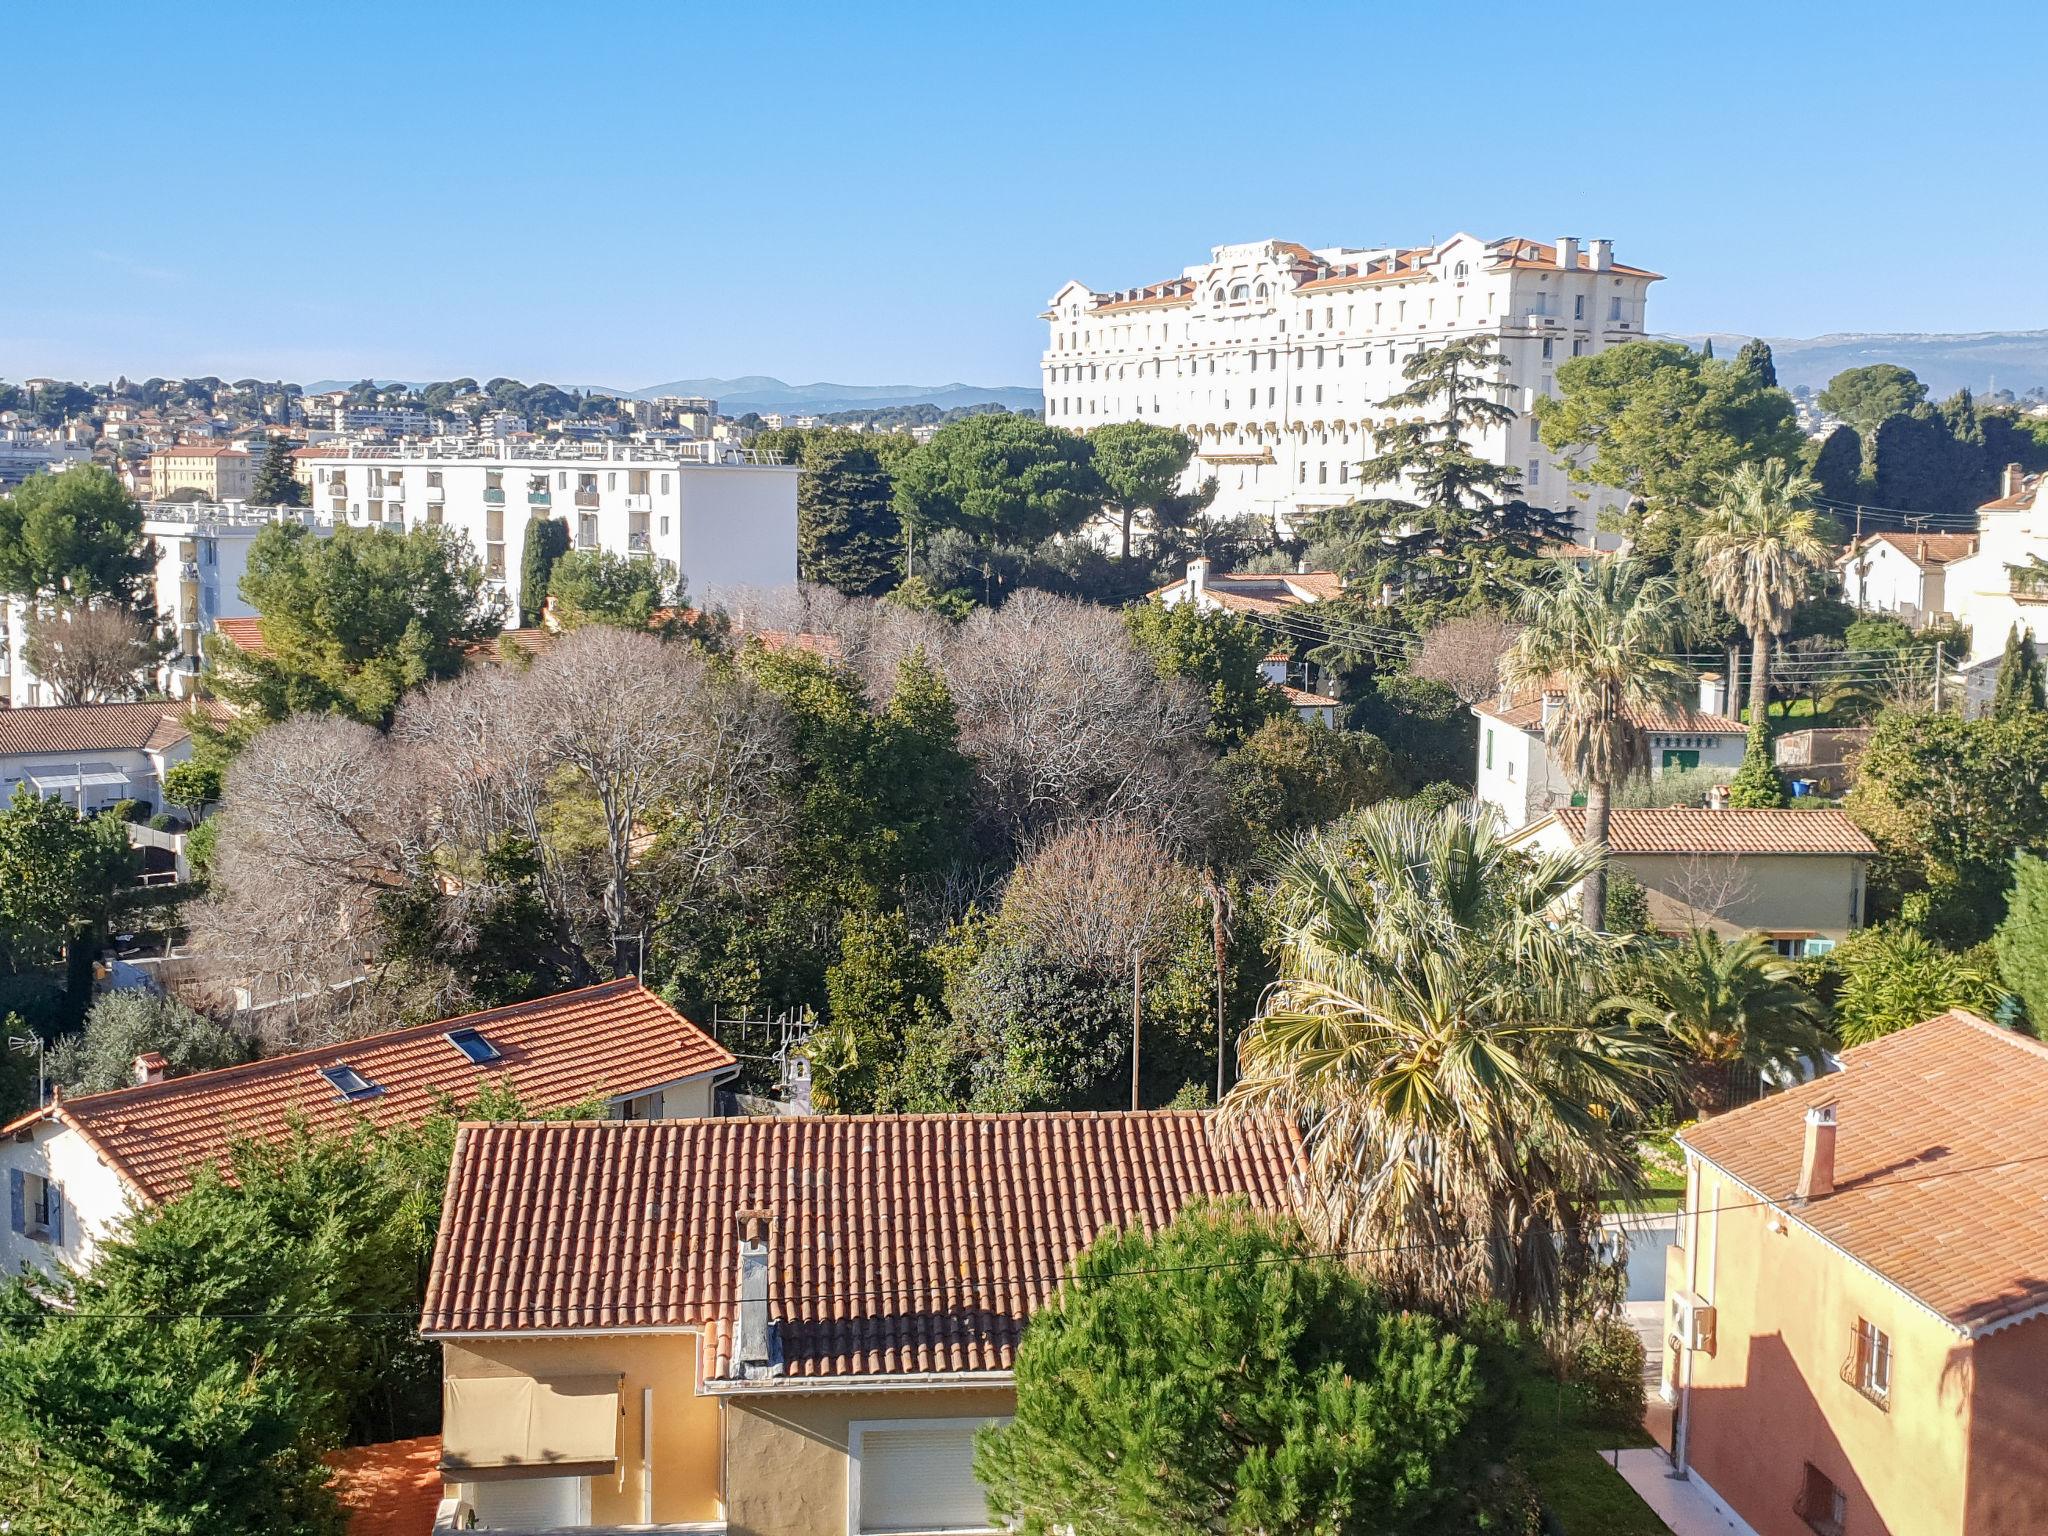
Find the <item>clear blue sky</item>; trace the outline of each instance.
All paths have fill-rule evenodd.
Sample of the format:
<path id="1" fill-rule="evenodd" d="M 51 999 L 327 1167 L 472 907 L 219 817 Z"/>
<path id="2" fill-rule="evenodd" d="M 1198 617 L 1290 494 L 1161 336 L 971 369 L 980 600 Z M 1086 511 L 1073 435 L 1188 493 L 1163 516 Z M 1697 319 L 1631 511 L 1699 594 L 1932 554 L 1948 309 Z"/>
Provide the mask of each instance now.
<path id="1" fill-rule="evenodd" d="M 0 377 L 219 373 L 227 377 L 492 376 L 636 387 L 681 377 L 768 373 L 791 381 L 1035 383 L 1042 303 L 1069 276 L 1104 288 L 1166 278 L 1220 242 L 1280 236 L 1315 245 L 1429 241 L 1453 233 L 1612 236 L 1618 257 L 1668 274 L 1651 298 L 1659 331 L 1969 330 L 2048 327 L 2048 201 L 2040 190 L 2048 6 L 1998 3 L 1389 4 L 967 4 L 442 3 L 180 7 L 118 1 L 89 9 L 21 2 L 6 11 L 8 212 L 0 221 Z"/>

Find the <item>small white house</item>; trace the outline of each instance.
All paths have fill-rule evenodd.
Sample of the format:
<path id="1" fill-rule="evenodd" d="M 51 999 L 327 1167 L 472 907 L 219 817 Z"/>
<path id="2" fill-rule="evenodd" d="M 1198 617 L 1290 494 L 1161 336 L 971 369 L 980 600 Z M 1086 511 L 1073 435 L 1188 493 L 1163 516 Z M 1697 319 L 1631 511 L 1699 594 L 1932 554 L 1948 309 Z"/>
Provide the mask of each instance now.
<path id="1" fill-rule="evenodd" d="M 1342 576 L 1335 571 L 1308 571 L 1273 573 L 1214 572 L 1207 557 L 1188 562 L 1184 579 L 1155 590 L 1149 596 L 1169 607 L 1190 601 L 1205 611 L 1227 611 L 1255 620 L 1268 620 L 1290 609 L 1334 598 L 1342 594 Z"/>
<path id="2" fill-rule="evenodd" d="M 189 1188 L 194 1168 L 221 1162 L 237 1139 L 284 1140 L 301 1123 L 316 1133 L 337 1133 L 363 1122 L 378 1126 L 421 1122 L 448 1104 L 469 1105 L 487 1088 L 509 1089 L 534 1113 L 601 1100 L 614 1120 L 691 1119 L 716 1113 L 716 1086 L 737 1073 L 737 1059 L 669 1005 L 630 978 L 523 1003 L 188 1076 L 168 1078 L 163 1057 L 152 1051 L 137 1058 L 135 1085 L 73 1098 L 60 1097 L 0 1128 L 0 1160 L 8 1190 L 8 1223 L 0 1238 L 0 1277 L 30 1268 L 83 1267 L 112 1230 L 133 1211 L 173 1198 Z"/>
<path id="3" fill-rule="evenodd" d="M 2048 475 L 2025 476 L 2017 464 L 2006 469 L 2002 495 L 1978 508 L 1979 529 L 1974 552 L 1952 564 L 1947 577 L 1947 600 L 1958 621 L 1970 629 L 1970 650 L 1962 665 L 1966 698 L 1973 711 L 1989 703 L 2008 636 L 2015 626 L 2038 650 L 2048 643 L 2048 548 L 2048 498 L 2042 495 Z"/>
<path id="4" fill-rule="evenodd" d="M 1269 686 L 1278 689 L 1285 697 L 1299 719 L 1308 724 L 1320 724 L 1335 729 L 1341 700 L 1293 685 L 1287 677 L 1291 657 L 1286 650 L 1277 650 L 1264 657 L 1260 665 L 1260 673 Z"/>
<path id="5" fill-rule="evenodd" d="M 1836 560 L 1845 601 L 1860 610 L 1893 615 L 1916 628 L 1942 621 L 1950 612 L 1946 578 L 1951 565 L 1975 553 L 1979 542 L 1975 534 L 1951 533 L 1917 534 L 1882 532 L 1865 536 Z"/>
<path id="6" fill-rule="evenodd" d="M 1472 705 L 1479 722 L 1476 799 L 1497 809 L 1510 829 L 1520 828 L 1561 807 L 1583 803 L 1583 796 L 1547 739 L 1547 731 L 1564 702 L 1561 690 Z M 1681 706 L 1644 713 L 1635 720 L 1649 738 L 1651 775 L 1705 768 L 1724 768 L 1731 776 L 1742 762 L 1746 727 L 1725 713 L 1725 685 L 1717 673 L 1701 678 L 1699 708 Z"/>
<path id="7" fill-rule="evenodd" d="M 161 786 L 164 772 L 191 757 L 191 731 L 186 719 L 188 704 L 149 702 L 0 709 L 0 803 L 7 803 L 22 784 L 44 798 L 60 798 L 83 814 L 105 810 L 128 798 L 142 802 L 154 812 L 164 809 Z"/>

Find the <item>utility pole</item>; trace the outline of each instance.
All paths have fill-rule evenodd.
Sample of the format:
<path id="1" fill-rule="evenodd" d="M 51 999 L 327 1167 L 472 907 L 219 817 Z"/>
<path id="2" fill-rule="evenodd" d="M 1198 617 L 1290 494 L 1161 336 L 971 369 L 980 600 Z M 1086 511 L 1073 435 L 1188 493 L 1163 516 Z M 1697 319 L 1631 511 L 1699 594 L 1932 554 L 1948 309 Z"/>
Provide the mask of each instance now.
<path id="1" fill-rule="evenodd" d="M 1227 965 L 1228 923 L 1227 898 L 1210 869 L 1205 866 L 1202 877 L 1212 910 L 1212 941 L 1214 952 L 1217 1036 L 1216 1103 L 1220 1106 L 1226 1090 L 1227 1035 L 1225 997 Z"/>
<path id="2" fill-rule="evenodd" d="M 1140 1066 L 1142 1010 L 1142 946 L 1133 946 L 1132 1034 L 1133 1054 L 1131 1073 L 1131 1110 L 1140 1110 Z"/>
<path id="3" fill-rule="evenodd" d="M 1938 640 L 1934 652 L 1934 672 L 1932 684 L 1932 697 L 1934 710 L 1938 713 L 1942 710 L 1943 700 L 1945 665 L 1945 640 Z"/>

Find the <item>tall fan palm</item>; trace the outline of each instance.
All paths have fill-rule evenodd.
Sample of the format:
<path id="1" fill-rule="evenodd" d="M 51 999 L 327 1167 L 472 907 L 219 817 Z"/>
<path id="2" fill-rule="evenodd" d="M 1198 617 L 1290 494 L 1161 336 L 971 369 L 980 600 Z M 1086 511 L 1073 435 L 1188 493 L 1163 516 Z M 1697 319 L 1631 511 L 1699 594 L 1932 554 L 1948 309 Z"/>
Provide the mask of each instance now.
<path id="1" fill-rule="evenodd" d="M 1727 1107 L 1733 1066 L 1793 1068 L 1801 1056 L 1816 1059 L 1827 1043 L 1819 1027 L 1823 1012 L 1794 969 L 1755 934 L 1728 941 L 1702 927 L 1673 942 L 1649 947 L 1626 969 L 1622 991 L 1609 1001 L 1635 1023 L 1658 1034 L 1680 1060 L 1687 1096 L 1696 1114 L 1711 1114 Z"/>
<path id="2" fill-rule="evenodd" d="M 1365 811 L 1339 846 L 1331 834 L 1296 845 L 1283 860 L 1277 881 L 1284 942 L 1280 975 L 1240 1044 L 1240 1080 L 1223 1104 L 1225 1122 L 1275 1114 L 1301 1128 L 1311 1177 L 1303 1217 L 1321 1241 L 1350 1252 L 1401 1295 L 1456 1306 L 1494 1296 L 1522 1314 L 1549 1312 L 1596 1233 L 1600 1190 L 1634 1190 L 1638 1166 L 1613 1120 L 1663 1091 L 1670 1058 L 1638 1031 L 1596 1024 L 1596 1005 L 1613 978 L 1618 942 L 1556 917 L 1558 905 L 1600 860 L 1586 848 L 1532 855 L 1511 851 L 1491 818 L 1458 806 L 1432 816 L 1392 803 Z"/>
<path id="3" fill-rule="evenodd" d="M 1690 676 L 1671 656 L 1680 635 L 1679 609 L 1672 584 L 1619 555 L 1595 560 L 1585 572 L 1563 562 L 1553 584 L 1524 590 L 1524 628 L 1502 662 L 1502 678 L 1509 690 L 1561 691 L 1562 704 L 1546 730 L 1547 739 L 1586 794 L 1587 840 L 1604 855 L 1588 872 L 1581 893 L 1583 923 L 1596 931 L 1605 927 L 1605 855 L 1614 787 L 1648 766 L 1648 739 L 1640 721 L 1646 712 L 1678 703 Z"/>
<path id="4" fill-rule="evenodd" d="M 1829 550 L 1808 502 L 1820 490 L 1816 481 L 1781 459 L 1740 463 L 1726 480 L 1720 504 L 1705 515 L 1697 548 L 1701 575 L 1713 597 L 1750 633 L 1753 653 L 1750 682 L 1750 719 L 1761 721 L 1768 696 L 1769 651 L 1772 638 L 1784 632 L 1795 609 L 1805 596 L 1814 572 L 1827 562 Z"/>

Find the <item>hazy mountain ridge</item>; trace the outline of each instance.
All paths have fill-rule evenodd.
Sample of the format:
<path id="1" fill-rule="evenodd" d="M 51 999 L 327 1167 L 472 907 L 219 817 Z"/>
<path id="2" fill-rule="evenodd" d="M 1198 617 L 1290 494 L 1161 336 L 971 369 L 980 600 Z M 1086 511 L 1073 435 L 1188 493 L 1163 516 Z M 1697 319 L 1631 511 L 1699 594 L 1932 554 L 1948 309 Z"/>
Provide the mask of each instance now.
<path id="1" fill-rule="evenodd" d="M 1937 397 L 1965 387 L 1980 393 L 1999 386 L 2020 393 L 2037 386 L 2048 387 L 2048 330 L 1957 333 L 1832 333 L 1810 338 L 1764 338 L 1772 348 L 1780 382 L 1787 387 L 1803 384 L 1817 390 L 1842 370 L 1888 362 L 1911 369 Z M 1695 346 L 1711 338 L 1718 356 L 1730 356 L 1750 336 L 1746 333 L 1712 333 L 1682 337 Z"/>
<path id="2" fill-rule="evenodd" d="M 738 416 L 751 412 L 811 415 L 928 404 L 944 409 L 992 403 L 1011 409 L 1039 410 L 1043 402 L 1039 389 L 1016 386 L 977 386 L 956 382 L 943 385 L 847 385 L 831 383 L 792 385 L 771 376 L 745 376 L 731 379 L 709 378 L 684 379 L 635 389 L 579 384 L 559 385 L 565 390 L 623 398 L 653 399 L 662 396 L 694 396 L 715 398 L 723 415 Z M 351 388 L 361 380 L 328 380 L 303 385 L 309 395 Z M 417 389 L 434 380 L 375 379 L 378 387 Z"/>

